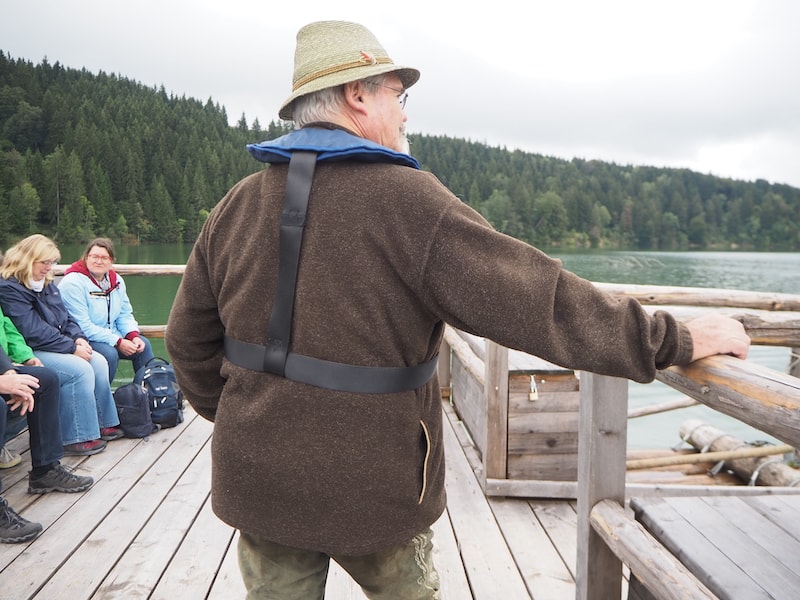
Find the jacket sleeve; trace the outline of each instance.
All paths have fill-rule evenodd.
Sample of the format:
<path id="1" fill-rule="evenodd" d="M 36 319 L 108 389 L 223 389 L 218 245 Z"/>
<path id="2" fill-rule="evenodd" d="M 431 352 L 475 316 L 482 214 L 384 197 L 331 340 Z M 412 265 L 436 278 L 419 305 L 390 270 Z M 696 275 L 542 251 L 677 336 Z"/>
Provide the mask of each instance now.
<path id="1" fill-rule="evenodd" d="M 219 401 L 226 380 L 220 375 L 224 353 L 224 329 L 218 313 L 217 303 L 210 284 L 210 276 L 203 248 L 206 233 L 210 228 L 211 217 L 206 223 L 189 258 L 169 316 L 165 337 L 165 345 L 181 388 L 187 400 L 202 417 L 214 422 Z"/>
<path id="2" fill-rule="evenodd" d="M 23 363 L 32 358 L 34 354 L 32 350 L 11 320 L 3 314 L 2 319 L 2 325 L 5 332 L 8 349 L 8 356 L 16 363 Z"/>
<path id="3" fill-rule="evenodd" d="M 443 214 L 434 234 L 427 260 L 422 291 L 445 321 L 461 329 L 493 340 L 505 346 L 538 356 L 561 366 L 645 382 L 653 381 L 657 370 L 671 365 L 689 363 L 692 355 L 692 342 L 688 329 L 667 312 L 659 311 L 650 317 L 634 299 L 616 297 L 599 290 L 594 284 L 563 269 L 561 263 L 527 244 L 497 232 L 468 206 L 458 205 Z"/>
<path id="4" fill-rule="evenodd" d="M 12 321 L 29 346 L 36 351 L 46 351 L 69 354 L 74 353 L 76 347 L 74 339 L 71 335 L 72 330 L 76 329 L 78 325 L 70 326 L 68 322 L 62 331 L 57 325 L 53 325 L 44 320 L 36 305 L 36 299 L 21 284 L 7 282 L 0 287 L 0 300 L 4 312 Z M 56 301 L 60 303 L 60 297 L 56 293 Z M 45 299 L 40 302 L 45 303 Z"/>
<path id="5" fill-rule="evenodd" d="M 0 374 L 6 373 L 8 371 L 14 369 L 14 365 L 13 365 L 11 360 L 4 350 L 0 347 Z M 0 407 L 3 411 L 7 409 L 4 407 Z"/>

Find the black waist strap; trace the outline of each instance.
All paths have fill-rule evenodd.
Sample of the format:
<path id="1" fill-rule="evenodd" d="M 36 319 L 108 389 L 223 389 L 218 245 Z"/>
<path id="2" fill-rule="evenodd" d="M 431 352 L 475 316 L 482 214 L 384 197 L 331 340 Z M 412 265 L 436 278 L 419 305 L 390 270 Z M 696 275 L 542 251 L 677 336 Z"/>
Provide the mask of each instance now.
<path id="1" fill-rule="evenodd" d="M 292 319 L 300 252 L 311 185 L 316 164 L 316 152 L 293 152 L 290 160 L 286 189 L 280 226 L 278 284 L 268 327 L 266 346 L 241 341 L 225 336 L 224 343 L 225 357 L 236 365 L 253 370 L 272 373 L 299 382 L 339 391 L 377 394 L 410 391 L 422 386 L 433 376 L 437 363 L 437 357 L 419 365 L 408 367 L 367 367 L 327 361 L 289 352 Z"/>
<path id="2" fill-rule="evenodd" d="M 438 355 L 424 363 L 409 367 L 371 367 L 345 364 L 318 359 L 289 352 L 286 360 L 284 376 L 291 380 L 337 391 L 374 394 L 395 393 L 414 390 L 422 386 L 430 380 L 436 370 Z M 244 342 L 225 336 L 224 345 L 226 358 L 238 366 L 257 371 L 264 371 L 263 366 L 268 349 L 266 346 Z"/>

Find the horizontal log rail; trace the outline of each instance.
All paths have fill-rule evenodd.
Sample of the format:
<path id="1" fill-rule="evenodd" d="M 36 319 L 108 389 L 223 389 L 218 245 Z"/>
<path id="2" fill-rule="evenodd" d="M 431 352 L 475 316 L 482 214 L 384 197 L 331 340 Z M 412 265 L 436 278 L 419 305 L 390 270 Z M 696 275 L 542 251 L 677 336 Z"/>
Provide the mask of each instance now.
<path id="1" fill-rule="evenodd" d="M 608 500 L 602 500 L 593 507 L 590 516 L 592 527 L 613 553 L 629 566 L 646 588 L 658 598 L 666 600 L 713 600 L 717 597 L 650 534 L 643 526 L 628 515 L 619 503 Z M 620 596 L 602 595 L 592 595 L 591 598 L 611 598 Z"/>
<path id="2" fill-rule="evenodd" d="M 784 442 L 800 448 L 800 379 L 752 363 L 727 356 L 712 356 L 683 367 L 671 367 L 657 373 L 657 379 L 708 406 L 774 436 Z"/>
<path id="3" fill-rule="evenodd" d="M 644 305 L 670 305 L 718 307 L 736 307 L 775 311 L 800 311 L 800 295 L 711 288 L 699 288 L 607 283 L 594 283 L 598 288 L 618 296 L 632 297 Z"/>

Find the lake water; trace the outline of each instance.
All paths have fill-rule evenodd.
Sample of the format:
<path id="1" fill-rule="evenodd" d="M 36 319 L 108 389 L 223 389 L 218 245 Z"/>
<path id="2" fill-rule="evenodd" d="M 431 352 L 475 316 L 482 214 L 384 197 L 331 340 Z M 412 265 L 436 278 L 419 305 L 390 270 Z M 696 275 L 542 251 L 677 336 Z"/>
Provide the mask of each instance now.
<path id="1" fill-rule="evenodd" d="M 736 289 L 780 293 L 800 294 L 800 254 L 792 253 L 674 252 L 641 252 L 565 251 L 560 249 L 551 251 L 551 255 L 560 258 L 568 270 L 593 281 L 604 282 Z M 689 418 L 701 419 L 745 441 L 776 440 L 735 420 L 702 406 L 695 407 L 634 419 L 629 422 L 628 440 L 630 448 L 665 448 L 679 444 L 680 424 Z M 166 322 L 180 278 L 175 276 L 141 277 L 127 276 L 126 281 L 136 316 L 141 324 L 158 325 Z M 117 248 L 117 262 L 123 264 L 184 264 L 191 249 L 189 244 L 152 244 L 136 246 L 121 246 Z M 631 407 L 645 406 L 682 397 L 680 393 L 659 382 L 644 385 L 631 382 L 629 386 L 629 403 Z M 782 372 L 787 372 L 790 359 L 790 349 L 753 346 L 749 360 Z M 62 264 L 69 264 L 81 254 L 83 246 L 61 245 Z M 128 361 L 122 361 L 116 384 L 121 384 L 133 377 Z M 156 355 L 166 356 L 162 340 L 152 340 Z"/>
<path id="2" fill-rule="evenodd" d="M 577 252 L 551 251 L 551 255 L 560 258 L 567 269 L 592 281 L 618 283 L 734 289 L 778 293 L 800 294 L 800 253 L 708 252 Z M 660 448 L 673 446 L 680 442 L 680 426 L 686 419 L 699 419 L 747 442 L 759 440 L 777 441 L 772 438 L 734 419 L 701 405 L 629 420 L 628 442 L 629 448 Z M 657 381 L 650 384 L 629 383 L 629 407 L 641 407 L 681 398 L 683 394 Z M 753 346 L 747 360 L 786 373 L 792 356 L 789 348 Z"/>

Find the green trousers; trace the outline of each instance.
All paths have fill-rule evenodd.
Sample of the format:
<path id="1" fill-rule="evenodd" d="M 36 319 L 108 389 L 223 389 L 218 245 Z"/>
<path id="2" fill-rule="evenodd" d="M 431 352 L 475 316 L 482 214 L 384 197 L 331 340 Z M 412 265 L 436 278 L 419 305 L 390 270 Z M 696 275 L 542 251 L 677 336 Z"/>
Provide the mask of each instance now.
<path id="1" fill-rule="evenodd" d="M 406 543 L 363 556 L 332 556 L 319 552 L 284 546 L 256 538 L 241 531 L 238 548 L 239 567 L 247 590 L 247 600 L 323 600 L 330 560 L 334 560 L 357 582 L 370 600 L 440 600 L 440 581 L 432 560 L 432 531 L 428 529 Z"/>

